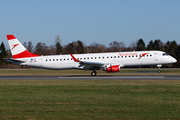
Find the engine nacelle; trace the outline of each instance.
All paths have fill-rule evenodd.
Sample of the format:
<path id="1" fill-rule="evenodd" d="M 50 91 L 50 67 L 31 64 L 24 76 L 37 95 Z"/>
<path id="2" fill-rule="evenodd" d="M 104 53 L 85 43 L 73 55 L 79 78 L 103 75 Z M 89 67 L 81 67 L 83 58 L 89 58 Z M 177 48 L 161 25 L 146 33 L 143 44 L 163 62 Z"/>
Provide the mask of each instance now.
<path id="1" fill-rule="evenodd" d="M 106 65 L 104 68 L 105 71 L 110 72 L 119 72 L 120 70 L 120 66 L 118 65 Z"/>

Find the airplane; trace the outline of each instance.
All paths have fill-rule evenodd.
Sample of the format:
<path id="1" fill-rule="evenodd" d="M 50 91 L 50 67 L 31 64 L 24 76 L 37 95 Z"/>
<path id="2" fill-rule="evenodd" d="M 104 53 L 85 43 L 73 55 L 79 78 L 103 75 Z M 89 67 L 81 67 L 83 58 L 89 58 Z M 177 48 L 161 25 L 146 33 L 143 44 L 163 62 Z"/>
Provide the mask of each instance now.
<path id="1" fill-rule="evenodd" d="M 166 53 L 162 51 L 152 50 L 154 51 L 141 51 L 123 52 L 119 52 L 99 53 L 77 54 L 60 55 L 56 55 L 40 56 L 30 52 L 18 41 L 14 35 L 7 35 L 7 37 L 10 48 L 11 53 L 13 58 L 9 59 L 6 59 L 6 62 L 13 64 L 38 68 L 56 70 L 73 69 L 88 70 L 92 70 L 91 76 L 96 76 L 97 72 L 95 71 L 102 69 L 108 72 L 108 73 L 113 72 L 119 72 L 121 67 L 138 66 L 151 65 L 155 65 L 159 68 L 158 72 L 160 72 L 160 67 L 164 64 L 171 64 L 177 62 L 177 60 L 171 56 Z"/>

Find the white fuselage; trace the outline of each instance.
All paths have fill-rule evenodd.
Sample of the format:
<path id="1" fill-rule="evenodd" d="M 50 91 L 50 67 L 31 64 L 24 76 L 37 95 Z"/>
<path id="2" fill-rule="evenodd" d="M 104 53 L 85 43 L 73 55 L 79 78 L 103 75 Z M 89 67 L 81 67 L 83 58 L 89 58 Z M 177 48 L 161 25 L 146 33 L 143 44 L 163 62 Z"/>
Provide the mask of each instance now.
<path id="1" fill-rule="evenodd" d="M 172 56 L 168 55 L 164 52 L 160 51 L 135 51 L 131 52 L 118 52 L 104 53 L 78 54 L 74 54 L 74 57 L 79 60 L 82 61 L 97 63 L 103 63 L 104 65 L 100 67 L 104 67 L 109 64 L 117 64 L 121 67 L 132 66 L 154 65 L 167 64 L 175 63 L 177 61 Z M 49 56 L 44 56 L 32 57 L 17 59 L 18 60 L 25 61 L 19 65 L 21 65 L 30 66 L 40 68 L 57 70 L 70 69 L 82 69 L 86 70 L 87 66 L 82 65 L 81 66 L 79 62 L 75 62 L 70 55 L 53 55 Z"/>
<path id="2" fill-rule="evenodd" d="M 68 55 L 59 55 L 43 56 L 39 56 L 28 51 L 18 40 L 14 35 L 7 35 L 7 39 L 9 44 L 13 59 L 6 59 L 6 63 L 7 62 L 14 64 L 27 66 L 39 68 L 50 69 L 56 70 L 71 69 L 94 70 L 91 74 L 92 76 L 96 76 L 97 72 L 95 71 L 103 68 L 105 71 L 110 72 L 119 72 L 121 67 L 132 66 L 154 65 L 158 65 L 159 67 L 163 64 L 168 64 L 175 63 L 177 60 L 169 55 L 161 51 L 143 51 L 123 52 L 99 53 L 89 54 L 78 54 L 72 55 L 71 53 Z"/>

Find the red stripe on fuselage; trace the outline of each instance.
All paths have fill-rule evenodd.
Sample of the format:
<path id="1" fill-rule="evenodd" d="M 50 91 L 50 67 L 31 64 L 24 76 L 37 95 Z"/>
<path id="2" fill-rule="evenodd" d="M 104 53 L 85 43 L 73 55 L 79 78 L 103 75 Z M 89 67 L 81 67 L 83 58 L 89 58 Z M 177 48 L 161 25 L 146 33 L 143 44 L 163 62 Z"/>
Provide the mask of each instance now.
<path id="1" fill-rule="evenodd" d="M 38 55 L 31 53 L 28 51 L 26 50 L 18 54 L 12 56 L 14 60 L 15 59 L 22 58 L 33 57 L 37 57 Z"/>
<path id="2" fill-rule="evenodd" d="M 148 54 L 149 53 L 143 53 L 141 57 L 138 59 L 140 59 L 144 56 Z"/>

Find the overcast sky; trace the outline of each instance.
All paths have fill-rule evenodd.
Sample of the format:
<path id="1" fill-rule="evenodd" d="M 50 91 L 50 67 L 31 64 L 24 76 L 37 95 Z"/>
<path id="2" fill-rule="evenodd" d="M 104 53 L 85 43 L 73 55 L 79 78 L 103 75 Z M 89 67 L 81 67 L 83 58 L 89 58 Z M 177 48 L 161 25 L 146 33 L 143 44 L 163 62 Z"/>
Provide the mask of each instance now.
<path id="1" fill-rule="evenodd" d="M 72 41 L 81 40 L 85 45 L 89 45 L 94 42 L 106 45 L 108 48 L 110 42 L 115 41 L 122 42 L 128 47 L 131 43 L 136 41 L 141 38 L 145 41 L 146 45 L 148 44 L 150 40 L 160 39 L 163 42 L 175 40 L 179 45 L 180 43 L 180 0 L 2 0 L 0 4 L 0 42 L 4 42 L 6 46 L 7 44 L 6 34 L 13 34 L 21 43 L 25 42 L 32 41 L 35 47 L 37 42 L 42 42 L 47 44 L 45 45 L 50 45 L 55 44 L 55 38 L 58 34 L 60 36 L 62 45 L 65 45 L 72 42 Z"/>

